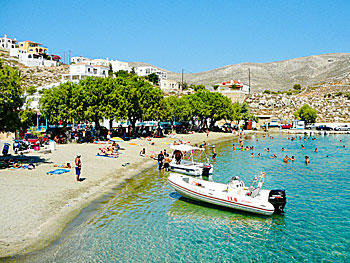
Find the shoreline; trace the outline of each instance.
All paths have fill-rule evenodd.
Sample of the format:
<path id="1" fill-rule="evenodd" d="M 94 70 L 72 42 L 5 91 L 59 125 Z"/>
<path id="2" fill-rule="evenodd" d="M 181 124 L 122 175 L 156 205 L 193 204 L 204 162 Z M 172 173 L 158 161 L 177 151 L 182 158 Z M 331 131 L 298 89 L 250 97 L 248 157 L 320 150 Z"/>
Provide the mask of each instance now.
<path id="1" fill-rule="evenodd" d="M 4 170 L 0 171 L 0 180 L 5 183 L 0 185 L 0 192 L 5 193 L 5 201 L 1 205 L 0 216 L 4 218 L 3 230 L 0 230 L 0 258 L 7 259 L 16 256 L 22 256 L 42 249 L 50 245 L 59 238 L 66 227 L 87 207 L 93 202 L 112 192 L 114 188 L 126 180 L 139 174 L 148 169 L 157 165 L 156 161 L 148 157 L 139 157 L 139 151 L 145 147 L 147 154 L 165 149 L 170 152 L 169 145 L 175 139 L 166 138 L 151 139 L 156 145 L 151 145 L 148 141 L 136 139 L 118 144 L 126 149 L 120 157 L 115 159 L 96 157 L 96 152 L 102 145 L 92 144 L 78 144 L 58 145 L 56 151 L 47 155 L 39 155 L 46 160 L 33 171 Z M 71 161 L 77 152 L 81 153 L 83 162 L 82 177 L 86 177 L 85 182 L 75 182 L 74 168 L 69 174 L 53 175 L 46 175 L 47 171 L 54 170 L 53 163 L 65 163 L 68 156 Z M 176 135 L 176 140 L 180 139 L 185 142 L 190 141 L 192 145 L 204 141 L 210 144 L 238 138 L 238 134 L 211 132 L 208 138 L 205 133 L 187 134 Z M 123 167 L 122 163 L 130 162 L 130 166 Z M 99 166 L 106 168 L 101 170 Z"/>

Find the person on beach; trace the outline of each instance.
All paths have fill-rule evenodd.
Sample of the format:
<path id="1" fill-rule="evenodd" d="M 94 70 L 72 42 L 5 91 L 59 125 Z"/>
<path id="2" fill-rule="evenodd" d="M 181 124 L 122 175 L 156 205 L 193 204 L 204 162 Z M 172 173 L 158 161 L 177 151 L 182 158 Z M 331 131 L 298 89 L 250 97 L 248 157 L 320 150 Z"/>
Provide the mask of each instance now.
<path id="1" fill-rule="evenodd" d="M 54 167 L 67 168 L 71 168 L 71 164 L 69 163 L 65 163 L 67 164 L 57 165 L 58 164 L 54 165 Z"/>
<path id="2" fill-rule="evenodd" d="M 79 154 L 78 153 L 75 159 L 75 163 L 76 177 L 77 182 L 80 182 L 81 169 L 82 163 L 80 157 L 81 159 L 81 155 Z"/>
<path id="3" fill-rule="evenodd" d="M 163 166 L 164 156 L 163 151 L 161 151 L 158 155 L 158 169 L 161 170 Z"/>
<path id="4" fill-rule="evenodd" d="M 112 131 L 108 130 L 107 137 L 107 141 L 110 142 L 111 138 L 111 132 Z"/>
<path id="5" fill-rule="evenodd" d="M 209 129 L 206 130 L 207 138 L 209 135 Z"/>
<path id="6" fill-rule="evenodd" d="M 164 171 L 166 172 L 170 171 L 169 170 L 171 159 L 169 158 L 169 154 L 166 154 L 165 158 L 164 159 Z"/>
<path id="7" fill-rule="evenodd" d="M 140 152 L 140 156 L 145 157 L 146 155 L 146 151 L 144 147 Z"/>
<path id="8" fill-rule="evenodd" d="M 183 156 L 183 153 L 179 150 L 175 150 L 173 154 L 173 158 L 175 158 L 176 162 L 176 164 L 180 164 L 181 160 Z"/>
<path id="9" fill-rule="evenodd" d="M 213 155 L 212 158 L 215 159 L 217 154 L 216 149 L 214 144 L 212 147 L 212 151 Z"/>
<path id="10" fill-rule="evenodd" d="M 308 165 L 310 162 L 310 158 L 307 156 L 305 156 L 305 163 Z"/>

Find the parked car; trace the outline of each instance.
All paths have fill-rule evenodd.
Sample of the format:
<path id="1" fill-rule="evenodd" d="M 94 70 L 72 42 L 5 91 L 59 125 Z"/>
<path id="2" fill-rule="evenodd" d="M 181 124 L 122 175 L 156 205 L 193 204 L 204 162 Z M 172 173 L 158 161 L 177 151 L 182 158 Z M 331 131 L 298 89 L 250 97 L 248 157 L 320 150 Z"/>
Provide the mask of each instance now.
<path id="1" fill-rule="evenodd" d="M 345 124 L 346 125 L 340 125 L 334 128 L 334 130 L 339 131 L 349 131 L 350 130 L 350 126 Z"/>
<path id="2" fill-rule="evenodd" d="M 164 134 L 167 134 L 171 132 L 172 130 L 171 122 L 160 122 L 159 125 L 163 131 Z"/>
<path id="3" fill-rule="evenodd" d="M 23 140 L 26 141 L 27 141 L 31 144 L 37 144 L 39 143 L 39 139 L 37 135 L 34 135 L 30 133 L 26 133 L 24 136 Z"/>
<path id="4" fill-rule="evenodd" d="M 319 125 L 321 126 L 317 126 L 316 129 L 317 130 L 333 130 L 333 128 L 325 125 Z"/>
<path id="5" fill-rule="evenodd" d="M 291 124 L 284 124 L 280 126 L 282 127 L 280 128 L 285 129 L 290 129 L 294 126 Z"/>

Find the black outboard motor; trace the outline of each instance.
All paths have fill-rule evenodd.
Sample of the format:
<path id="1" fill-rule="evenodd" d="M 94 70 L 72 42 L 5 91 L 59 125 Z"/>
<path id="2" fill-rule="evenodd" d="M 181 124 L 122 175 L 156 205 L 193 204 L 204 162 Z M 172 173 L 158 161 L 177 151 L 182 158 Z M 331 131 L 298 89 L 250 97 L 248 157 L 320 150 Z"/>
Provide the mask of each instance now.
<path id="1" fill-rule="evenodd" d="M 208 165 L 204 167 L 203 166 L 202 175 L 202 176 L 209 177 L 209 172 L 211 167 Z"/>
<path id="2" fill-rule="evenodd" d="M 3 149 L 2 152 L 3 156 L 9 155 L 8 154 L 10 146 L 10 144 L 8 143 L 4 143 Z"/>
<path id="3" fill-rule="evenodd" d="M 275 189 L 277 190 L 272 190 L 270 191 L 268 201 L 273 205 L 275 209 L 275 213 L 281 213 L 285 212 L 283 211 L 286 204 L 286 195 L 285 190 L 279 190 Z"/>

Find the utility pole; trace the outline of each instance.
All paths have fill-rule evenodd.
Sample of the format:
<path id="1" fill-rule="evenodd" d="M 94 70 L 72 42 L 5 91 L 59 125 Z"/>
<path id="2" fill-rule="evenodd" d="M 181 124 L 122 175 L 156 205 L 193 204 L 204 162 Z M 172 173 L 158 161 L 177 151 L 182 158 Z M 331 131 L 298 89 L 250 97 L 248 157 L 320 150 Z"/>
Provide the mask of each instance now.
<path id="1" fill-rule="evenodd" d="M 71 56 L 71 50 L 69 50 L 69 59 L 68 64 L 70 64 Z"/>
<path id="2" fill-rule="evenodd" d="M 184 87 L 184 81 L 183 83 L 184 79 L 184 69 L 182 69 L 182 79 L 181 84 L 182 82 L 181 87 L 182 85 L 182 91 Z"/>
<path id="3" fill-rule="evenodd" d="M 249 85 L 248 83 L 249 89 L 249 95 L 250 93 L 251 86 L 250 79 L 250 68 L 248 68 L 248 79 Z"/>

